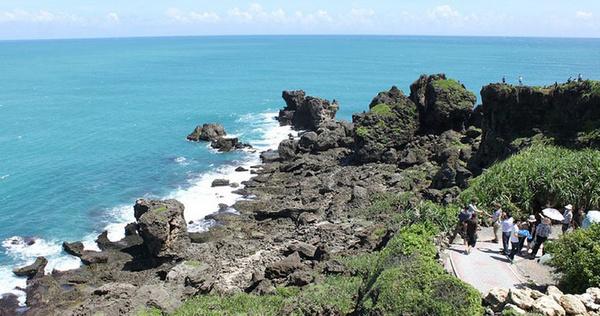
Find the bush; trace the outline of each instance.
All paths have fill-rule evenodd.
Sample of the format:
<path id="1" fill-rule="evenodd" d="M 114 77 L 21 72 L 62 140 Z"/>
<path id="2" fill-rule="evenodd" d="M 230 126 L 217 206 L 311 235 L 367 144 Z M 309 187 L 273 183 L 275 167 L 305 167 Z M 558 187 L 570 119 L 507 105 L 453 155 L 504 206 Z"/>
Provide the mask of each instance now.
<path id="1" fill-rule="evenodd" d="M 350 266 L 361 269 L 356 272 L 364 278 L 357 299 L 357 310 L 360 314 L 429 315 L 481 315 L 482 311 L 480 294 L 473 288 L 453 276 L 449 275 L 435 259 L 437 252 L 433 239 L 438 231 L 437 227 L 426 224 L 415 224 L 400 230 L 382 251 L 350 261 Z"/>
<path id="2" fill-rule="evenodd" d="M 587 229 L 579 229 L 571 233 L 562 236 L 558 241 L 548 242 L 547 251 L 553 255 L 550 263 L 560 275 L 560 280 L 559 285 L 565 291 L 571 293 L 583 293 L 587 288 L 600 286 L 600 224 L 596 224 Z"/>
<path id="3" fill-rule="evenodd" d="M 462 201 L 467 201 L 474 197 L 478 199 L 482 207 L 491 207 L 495 201 L 502 204 L 504 209 L 512 211 L 515 216 L 522 217 L 540 210 L 548 204 L 559 207 L 568 204 L 572 204 L 589 208 L 600 206 L 600 151 L 590 149 L 580 150 L 571 150 L 553 146 L 535 145 L 534 146 L 494 165 L 470 183 L 469 187 L 460 196 Z"/>
<path id="4" fill-rule="evenodd" d="M 201 315 L 205 316 L 230 315 L 278 315 L 284 303 L 285 296 L 281 295 L 269 295 L 259 296 L 243 293 L 228 296 L 208 295 L 200 295 L 186 301 L 183 306 L 176 311 L 173 315 L 178 316 L 192 316 Z"/>

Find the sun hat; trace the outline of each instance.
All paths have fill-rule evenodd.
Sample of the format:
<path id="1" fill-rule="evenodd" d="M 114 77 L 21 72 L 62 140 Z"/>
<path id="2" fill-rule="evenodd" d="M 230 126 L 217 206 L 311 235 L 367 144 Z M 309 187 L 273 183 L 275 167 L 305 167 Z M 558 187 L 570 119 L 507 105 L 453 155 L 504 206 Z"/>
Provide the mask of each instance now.
<path id="1" fill-rule="evenodd" d="M 535 216 L 536 215 L 530 215 L 527 220 L 529 222 L 536 222 L 537 220 Z"/>
<path id="2" fill-rule="evenodd" d="M 574 207 L 570 204 L 569 204 L 565 206 L 565 209 L 570 210 L 574 209 L 572 208 Z"/>

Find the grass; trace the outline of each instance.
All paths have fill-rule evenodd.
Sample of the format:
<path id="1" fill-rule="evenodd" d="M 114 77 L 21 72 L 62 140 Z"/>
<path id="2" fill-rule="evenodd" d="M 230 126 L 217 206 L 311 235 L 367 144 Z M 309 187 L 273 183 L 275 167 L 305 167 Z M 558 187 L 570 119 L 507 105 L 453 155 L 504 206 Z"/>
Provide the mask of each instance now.
<path id="1" fill-rule="evenodd" d="M 434 81 L 433 82 L 434 87 L 444 90 L 459 89 L 463 89 L 462 85 L 457 81 L 453 79 L 443 79 Z"/>
<path id="2" fill-rule="evenodd" d="M 547 145 L 535 145 L 507 159 L 494 165 L 472 181 L 469 187 L 461 195 L 461 200 L 467 201 L 474 197 L 478 199 L 482 207 L 491 208 L 494 202 L 500 202 L 504 208 L 512 211 L 518 217 L 524 217 L 547 206 L 560 207 L 567 204 L 585 207 L 589 209 L 600 207 L 600 155 L 600 151 L 591 149 L 573 150 Z"/>
<path id="3" fill-rule="evenodd" d="M 371 108 L 371 112 L 384 117 L 391 116 L 395 115 L 393 111 L 389 105 L 382 103 L 380 104 L 378 104 Z"/>
<path id="4" fill-rule="evenodd" d="M 202 266 L 202 263 L 196 260 L 187 260 L 183 262 L 185 263 L 184 264 L 190 267 L 194 268 L 198 268 Z"/>
<path id="5" fill-rule="evenodd" d="M 357 136 L 362 137 L 360 138 L 365 138 L 369 136 L 370 134 L 369 129 L 363 126 L 357 126 L 355 130 Z"/>
<path id="6" fill-rule="evenodd" d="M 161 206 L 159 207 L 154 209 L 155 212 L 163 212 L 167 210 L 167 207 L 165 206 Z"/>

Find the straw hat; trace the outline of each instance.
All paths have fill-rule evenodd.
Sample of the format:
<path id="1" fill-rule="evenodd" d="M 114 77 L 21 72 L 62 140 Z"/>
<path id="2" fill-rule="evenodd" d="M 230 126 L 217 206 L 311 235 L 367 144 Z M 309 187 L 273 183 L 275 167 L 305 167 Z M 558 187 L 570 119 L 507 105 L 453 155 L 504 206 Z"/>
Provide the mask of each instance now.
<path id="1" fill-rule="evenodd" d="M 570 204 L 569 204 L 565 206 L 565 209 L 570 210 L 574 209 L 572 208 L 574 207 Z"/>
<path id="2" fill-rule="evenodd" d="M 534 215 L 530 215 L 527 220 L 529 222 L 536 222 L 537 220 L 535 216 Z"/>

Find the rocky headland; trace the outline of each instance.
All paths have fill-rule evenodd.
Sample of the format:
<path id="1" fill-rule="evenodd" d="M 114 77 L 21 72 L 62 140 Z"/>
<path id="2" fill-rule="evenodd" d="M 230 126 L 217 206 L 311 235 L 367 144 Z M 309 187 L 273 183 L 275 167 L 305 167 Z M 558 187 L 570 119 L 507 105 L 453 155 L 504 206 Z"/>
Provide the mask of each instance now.
<path id="1" fill-rule="evenodd" d="M 537 141 L 575 147 L 600 146 L 600 88 L 596 82 L 583 81 L 540 88 L 493 84 L 481 88 L 482 104 L 475 107 L 476 96 L 457 81 L 439 74 L 419 77 L 410 87 L 410 94 L 406 95 L 397 87 L 376 94 L 365 113 L 355 114 L 350 122 L 335 120 L 338 102 L 307 96 L 304 91 L 284 91 L 282 95 L 286 105 L 278 115 L 279 122 L 300 131 L 299 137 L 282 140 L 277 149 L 262 153 L 263 165 L 251 171 L 257 174 L 235 191 L 242 197 L 233 207 L 238 213 L 218 212 L 208 217 L 217 223 L 204 233 L 188 233 L 183 213 L 184 206 L 176 200 L 156 201 L 138 200 L 133 208 L 136 220 L 125 228 L 125 238 L 119 241 L 109 241 L 105 232 L 97 238 L 100 252 L 85 250 L 80 242 L 64 242 L 64 251 L 82 259 L 83 266 L 76 270 L 43 274 L 44 258 L 30 266 L 18 269 L 14 272 L 27 277 L 27 315 L 89 315 L 100 312 L 109 315 L 134 314 L 150 307 L 169 313 L 175 311 L 186 299 L 207 294 L 232 295 L 237 293 L 272 294 L 282 288 L 301 288 L 320 283 L 330 275 L 357 275 L 342 259 L 384 249 L 398 232 L 393 218 L 409 206 L 425 201 L 446 205 L 455 202 L 470 180 L 492 164 Z M 228 139 L 222 125 L 207 124 L 197 127 L 187 138 L 193 141 L 210 141 L 213 147 L 223 151 L 245 147 L 236 140 Z M 381 207 L 378 198 L 387 196 L 408 197 L 402 207 Z M 345 313 L 330 307 L 299 309 L 306 314 L 338 315 Z M 14 312 L 14 298 L 6 296 L 0 305 L 9 314 Z M 445 239 L 436 237 L 436 246 L 443 247 Z"/>

